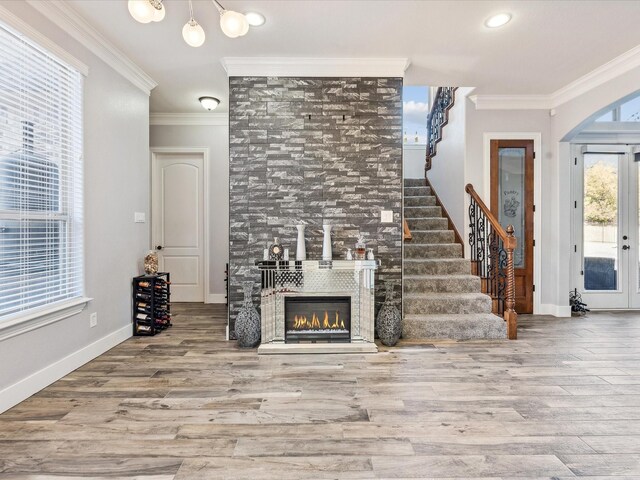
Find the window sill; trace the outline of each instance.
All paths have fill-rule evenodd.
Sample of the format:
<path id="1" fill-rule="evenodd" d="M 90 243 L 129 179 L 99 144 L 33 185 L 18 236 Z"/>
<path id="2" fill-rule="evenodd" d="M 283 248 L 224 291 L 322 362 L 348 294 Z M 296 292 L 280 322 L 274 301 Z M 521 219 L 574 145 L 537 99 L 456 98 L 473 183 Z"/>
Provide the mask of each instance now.
<path id="1" fill-rule="evenodd" d="M 47 306 L 30 312 L 19 314 L 6 320 L 0 320 L 0 341 L 8 339 L 34 330 L 54 323 L 80 313 L 92 299 L 87 297 L 79 297 L 59 304 Z"/>

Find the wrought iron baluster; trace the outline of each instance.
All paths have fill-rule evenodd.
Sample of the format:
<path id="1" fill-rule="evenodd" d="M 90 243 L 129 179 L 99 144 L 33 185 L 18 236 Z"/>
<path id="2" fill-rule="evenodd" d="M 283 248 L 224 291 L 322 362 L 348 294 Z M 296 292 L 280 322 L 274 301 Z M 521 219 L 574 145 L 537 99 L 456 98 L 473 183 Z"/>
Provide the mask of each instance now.
<path id="1" fill-rule="evenodd" d="M 504 229 L 476 193 L 470 183 L 465 189 L 471 196 L 468 210 L 469 216 L 469 242 L 471 254 L 472 273 L 480 277 L 483 292 L 490 296 L 492 300 L 492 309 L 494 313 L 502 315 L 507 323 L 507 330 L 508 338 L 517 339 L 517 314 L 515 310 L 515 282 L 513 260 L 514 251 L 517 243 L 512 224 Z"/>

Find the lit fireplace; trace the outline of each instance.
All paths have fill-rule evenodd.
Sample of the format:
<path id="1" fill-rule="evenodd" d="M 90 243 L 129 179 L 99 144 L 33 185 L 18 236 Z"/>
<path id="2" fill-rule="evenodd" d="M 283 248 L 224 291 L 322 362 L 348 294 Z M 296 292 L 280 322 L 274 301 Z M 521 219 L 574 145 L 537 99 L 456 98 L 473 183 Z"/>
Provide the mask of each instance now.
<path id="1" fill-rule="evenodd" d="M 343 297 L 326 296 L 318 297 L 308 297 L 288 296 L 285 300 L 285 320 L 286 342 L 350 342 L 350 323 L 351 297 Z"/>

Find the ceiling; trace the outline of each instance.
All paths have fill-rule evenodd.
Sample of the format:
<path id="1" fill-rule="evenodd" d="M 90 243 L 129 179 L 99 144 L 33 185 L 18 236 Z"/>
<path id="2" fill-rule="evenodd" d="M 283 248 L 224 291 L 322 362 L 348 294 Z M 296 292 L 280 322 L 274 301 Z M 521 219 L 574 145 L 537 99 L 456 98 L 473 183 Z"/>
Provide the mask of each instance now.
<path id="1" fill-rule="evenodd" d="M 408 57 L 411 62 L 404 82 L 413 85 L 452 85 L 477 87 L 476 94 L 549 94 L 639 44 L 640 1 L 531 1 L 525 0 L 503 1 L 338 0 L 220 0 L 225 8 L 242 12 L 259 11 L 268 19 L 264 26 L 252 29 L 246 36 L 234 39 L 225 37 L 218 25 L 219 16 L 210 0 L 193 0 L 195 17 L 207 34 L 206 43 L 198 49 L 187 46 L 181 36 L 181 29 L 188 19 L 188 3 L 184 0 L 165 0 L 166 18 L 161 23 L 139 24 L 128 13 L 126 0 L 67 0 L 73 8 L 152 77 L 158 84 L 151 94 L 151 111 L 171 113 L 203 112 L 196 98 L 203 95 L 213 95 L 223 100 L 218 111 L 227 111 L 228 80 L 219 59 L 224 57 Z M 513 14 L 513 20 L 502 28 L 490 30 L 483 26 L 484 20 L 492 14 L 505 11 Z"/>

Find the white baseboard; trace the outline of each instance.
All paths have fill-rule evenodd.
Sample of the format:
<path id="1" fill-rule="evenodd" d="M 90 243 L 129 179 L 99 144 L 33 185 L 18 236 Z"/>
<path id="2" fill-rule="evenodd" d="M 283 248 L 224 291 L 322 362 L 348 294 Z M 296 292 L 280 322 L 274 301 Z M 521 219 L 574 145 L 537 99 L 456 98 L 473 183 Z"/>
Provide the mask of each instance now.
<path id="1" fill-rule="evenodd" d="M 539 311 L 535 314 L 546 315 L 550 315 L 562 318 L 567 317 L 571 317 L 571 307 L 569 306 L 550 304 L 541 304 Z"/>
<path id="2" fill-rule="evenodd" d="M 226 301 L 225 294 L 208 294 L 205 299 L 205 303 L 210 304 L 218 304 L 222 303 L 222 304 L 226 303 Z"/>
<path id="3" fill-rule="evenodd" d="M 0 413 L 5 411 L 23 401 L 44 388 L 129 338 L 132 336 L 132 325 L 128 325 L 90 344 L 54 363 L 40 370 L 0 391 Z"/>

